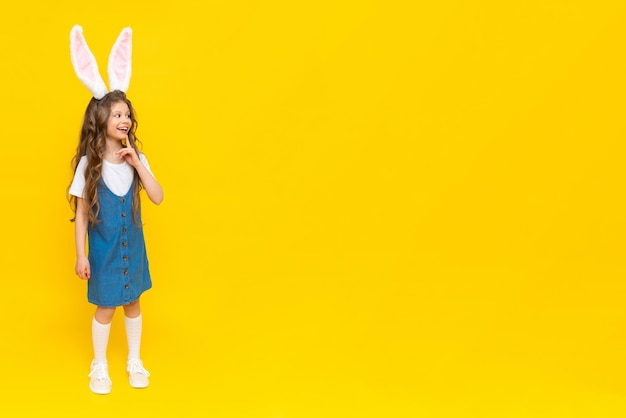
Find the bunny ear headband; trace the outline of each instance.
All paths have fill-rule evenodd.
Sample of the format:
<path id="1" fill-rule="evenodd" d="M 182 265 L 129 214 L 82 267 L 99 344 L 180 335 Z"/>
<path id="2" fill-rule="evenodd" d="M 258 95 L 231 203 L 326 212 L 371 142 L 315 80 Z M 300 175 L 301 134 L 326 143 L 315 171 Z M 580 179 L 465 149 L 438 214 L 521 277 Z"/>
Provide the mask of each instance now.
<path id="1" fill-rule="evenodd" d="M 79 79 L 88 89 L 97 100 L 102 99 L 108 92 L 107 88 L 99 72 L 96 60 L 93 54 L 88 47 L 81 26 L 76 25 L 71 29 L 70 38 L 70 52 L 72 64 Z M 132 37 L 132 31 L 130 27 L 126 27 L 121 32 L 112 48 L 108 62 L 108 74 L 111 91 L 116 90 L 120 90 L 126 92 L 129 86 L 131 73 Z"/>

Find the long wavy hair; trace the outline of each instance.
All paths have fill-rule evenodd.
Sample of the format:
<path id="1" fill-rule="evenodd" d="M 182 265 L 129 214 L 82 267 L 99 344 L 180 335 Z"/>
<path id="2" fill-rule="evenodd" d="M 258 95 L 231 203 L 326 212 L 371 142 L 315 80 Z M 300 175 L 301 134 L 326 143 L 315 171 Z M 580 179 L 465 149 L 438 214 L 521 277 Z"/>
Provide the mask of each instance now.
<path id="1" fill-rule="evenodd" d="M 124 101 L 128 106 L 132 124 L 128 134 L 131 145 L 139 155 L 137 144 L 142 144 L 136 136 L 137 124 L 136 113 L 130 101 L 122 91 L 115 90 L 105 95 L 102 99 L 91 98 L 85 112 L 76 153 L 71 162 L 74 174 L 82 156 L 87 156 L 87 167 L 85 171 L 85 186 L 83 194 L 83 198 L 86 204 L 88 220 L 91 225 L 97 223 L 100 208 L 97 191 L 99 182 L 102 176 L 103 159 L 106 143 L 107 124 L 113 104 Z M 134 170 L 133 192 L 133 220 L 136 224 L 140 224 L 138 214 L 140 206 L 140 192 L 143 187 L 137 172 Z M 72 222 L 76 220 L 77 198 L 69 193 L 71 182 L 67 189 L 67 197 L 74 214 Z"/>

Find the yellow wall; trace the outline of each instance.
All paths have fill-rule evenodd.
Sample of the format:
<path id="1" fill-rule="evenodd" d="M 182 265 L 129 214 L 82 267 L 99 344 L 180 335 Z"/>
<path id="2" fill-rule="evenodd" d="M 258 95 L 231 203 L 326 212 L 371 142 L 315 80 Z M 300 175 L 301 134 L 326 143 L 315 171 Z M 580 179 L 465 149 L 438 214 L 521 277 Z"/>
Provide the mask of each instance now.
<path id="1" fill-rule="evenodd" d="M 16 408 L 26 414 L 59 411 L 68 415 L 113 416 L 142 415 L 240 417 L 626 417 L 625 248 L 624 151 L 626 4 L 622 1 L 255 1 L 157 1 L 110 3 L 61 0 L 56 2 L 14 1 L 0 12 L 0 127 L 3 155 L 0 172 L 2 250 L 0 254 L 0 411 Z M 133 75 L 128 93 L 138 111 L 140 140 L 167 197 L 159 208 L 144 200 L 145 231 L 155 287 L 142 298 L 144 317 L 143 359 L 153 376 L 149 390 L 130 390 L 123 369 L 126 352 L 121 311 L 116 314 L 109 349 L 113 394 L 101 398 L 87 389 L 92 307 L 85 300 L 85 284 L 74 276 L 73 228 L 64 195 L 82 114 L 90 96 L 74 74 L 69 57 L 69 30 L 80 23 L 104 77 L 110 47 L 124 25 L 134 28 Z"/>

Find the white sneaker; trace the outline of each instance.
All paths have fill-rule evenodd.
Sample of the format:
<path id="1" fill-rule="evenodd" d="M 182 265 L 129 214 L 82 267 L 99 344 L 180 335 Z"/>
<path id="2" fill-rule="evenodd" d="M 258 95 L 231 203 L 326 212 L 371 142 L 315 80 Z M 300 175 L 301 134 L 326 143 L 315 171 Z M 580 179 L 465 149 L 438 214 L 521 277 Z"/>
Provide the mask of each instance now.
<path id="1" fill-rule="evenodd" d="M 109 377 L 108 372 L 108 367 L 107 363 L 98 363 L 92 360 L 91 366 L 91 370 L 89 374 L 90 380 L 89 386 L 92 392 L 99 394 L 109 394 L 111 391 L 112 383 Z"/>
<path id="2" fill-rule="evenodd" d="M 144 388 L 148 387 L 149 383 L 148 377 L 150 374 L 143 366 L 143 362 L 139 359 L 135 359 L 128 361 L 127 366 L 127 371 L 129 375 L 129 382 L 131 387 L 136 388 Z"/>

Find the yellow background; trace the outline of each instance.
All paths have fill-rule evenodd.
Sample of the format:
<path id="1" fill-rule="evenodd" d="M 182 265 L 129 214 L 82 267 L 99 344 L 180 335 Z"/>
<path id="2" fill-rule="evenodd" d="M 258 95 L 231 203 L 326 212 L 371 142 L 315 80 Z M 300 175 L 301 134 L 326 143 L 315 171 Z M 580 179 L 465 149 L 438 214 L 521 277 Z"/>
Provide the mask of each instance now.
<path id="1" fill-rule="evenodd" d="M 319 417 L 626 417 L 626 246 L 624 144 L 626 101 L 626 2 L 622 1 L 261 1 L 152 1 L 141 2 L 21 1 L 3 5 L 0 17 L 0 126 L 3 156 L 0 166 L 1 247 L 0 256 L 0 415 L 118 416 Z M 81 120 L 90 95 L 74 74 L 69 57 L 69 30 L 80 23 L 105 79 L 108 53 L 121 28 L 130 24 L 134 31 L 133 75 L 128 93 L 138 112 L 138 136 L 167 197 L 160 207 L 144 201 L 145 232 L 155 287 L 142 298 L 144 318 L 143 358 L 152 375 L 150 388 L 139 392 L 128 387 L 124 370 L 126 347 L 121 311 L 115 316 L 108 353 L 114 390 L 108 397 L 89 393 L 87 373 L 92 355 L 90 325 L 93 307 L 86 302 L 86 284 L 75 277 L 73 227 L 65 193 Z"/>

